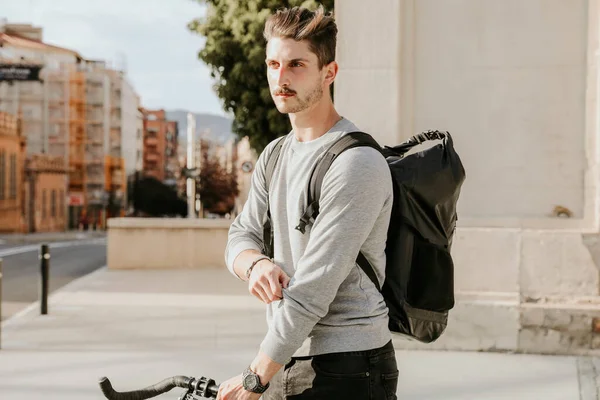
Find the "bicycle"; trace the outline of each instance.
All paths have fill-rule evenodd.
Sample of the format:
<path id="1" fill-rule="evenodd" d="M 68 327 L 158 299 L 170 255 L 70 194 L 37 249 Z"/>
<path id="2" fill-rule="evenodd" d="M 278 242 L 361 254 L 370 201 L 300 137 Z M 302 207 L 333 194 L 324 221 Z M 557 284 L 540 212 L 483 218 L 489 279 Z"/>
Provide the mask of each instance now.
<path id="1" fill-rule="evenodd" d="M 143 389 L 125 392 L 118 392 L 114 390 L 110 381 L 107 377 L 100 378 L 99 385 L 105 397 L 109 400 L 142 400 L 154 397 L 167 392 L 176 387 L 186 389 L 186 392 L 181 395 L 177 400 L 197 400 L 203 398 L 216 399 L 217 394 L 219 387 L 214 380 L 204 377 L 199 378 L 183 376 L 173 376 L 162 381 L 156 384 Z"/>

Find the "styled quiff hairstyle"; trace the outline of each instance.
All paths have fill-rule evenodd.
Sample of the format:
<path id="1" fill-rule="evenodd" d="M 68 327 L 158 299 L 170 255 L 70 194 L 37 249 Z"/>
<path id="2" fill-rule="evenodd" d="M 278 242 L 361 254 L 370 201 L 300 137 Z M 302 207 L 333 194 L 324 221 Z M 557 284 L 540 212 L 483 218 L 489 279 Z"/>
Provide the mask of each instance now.
<path id="1" fill-rule="evenodd" d="M 311 51 L 317 55 L 319 65 L 319 69 L 335 60 L 335 56 L 337 29 L 335 21 L 331 13 L 326 14 L 321 4 L 314 12 L 307 9 L 298 7 L 280 9 L 274 14 L 268 17 L 265 26 L 263 34 L 267 41 L 274 37 L 285 38 L 290 38 L 298 41 L 307 40 Z"/>

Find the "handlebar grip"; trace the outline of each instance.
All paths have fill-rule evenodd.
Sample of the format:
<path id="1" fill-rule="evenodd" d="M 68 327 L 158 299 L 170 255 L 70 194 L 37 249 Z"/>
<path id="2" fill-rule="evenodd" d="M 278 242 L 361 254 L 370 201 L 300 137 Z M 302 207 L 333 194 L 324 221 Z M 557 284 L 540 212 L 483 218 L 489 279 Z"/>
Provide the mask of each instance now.
<path id="1" fill-rule="evenodd" d="M 109 400 L 143 400 L 157 396 L 170 390 L 176 387 L 185 388 L 189 388 L 192 380 L 191 378 L 184 376 L 175 376 L 164 380 L 156 384 L 140 390 L 125 392 L 118 392 L 114 390 L 108 378 L 104 377 L 100 378 L 99 383 L 101 389 L 105 397 Z"/>

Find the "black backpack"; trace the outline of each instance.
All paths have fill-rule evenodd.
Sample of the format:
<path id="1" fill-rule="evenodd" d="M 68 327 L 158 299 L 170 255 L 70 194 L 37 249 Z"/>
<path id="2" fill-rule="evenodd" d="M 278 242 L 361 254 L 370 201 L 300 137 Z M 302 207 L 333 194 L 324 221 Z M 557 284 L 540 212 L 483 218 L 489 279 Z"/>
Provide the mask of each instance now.
<path id="1" fill-rule="evenodd" d="M 448 132 L 428 131 L 415 136 L 398 146 L 381 148 L 371 136 L 362 132 L 354 132 L 344 135 L 328 148 L 313 169 L 309 183 L 307 208 L 296 229 L 304 233 L 307 225 L 313 223 L 319 212 L 319 201 L 323 179 L 327 171 L 336 158 L 346 150 L 360 146 L 366 146 L 378 149 L 386 159 L 391 170 L 394 190 L 394 201 L 386 246 L 386 277 L 382 289 L 373 269 L 362 253 L 358 254 L 357 263 L 382 293 L 389 310 L 389 330 L 424 343 L 434 342 L 447 327 L 448 311 L 454 307 L 454 267 L 450 252 L 457 219 L 456 206 L 462 184 L 466 175 L 458 154 L 454 151 L 452 138 Z M 268 201 L 263 223 L 264 253 L 273 258 L 273 233 Z M 276 144 L 267 161 L 266 174 L 267 191 L 282 148 L 284 136 Z M 438 139 L 443 142 L 423 151 L 404 156 L 411 148 L 426 141 Z"/>

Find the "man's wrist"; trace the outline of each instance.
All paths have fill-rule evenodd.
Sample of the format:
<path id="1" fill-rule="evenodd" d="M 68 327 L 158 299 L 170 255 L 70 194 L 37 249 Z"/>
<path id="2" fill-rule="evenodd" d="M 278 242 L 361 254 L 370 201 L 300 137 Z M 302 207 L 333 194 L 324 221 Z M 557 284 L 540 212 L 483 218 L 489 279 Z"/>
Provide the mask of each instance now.
<path id="1" fill-rule="evenodd" d="M 262 385 L 265 385 L 270 382 L 273 377 L 283 366 L 274 361 L 263 352 L 261 350 L 255 358 L 251 363 L 249 368 L 259 376 Z"/>
<path id="2" fill-rule="evenodd" d="M 249 279 L 252 271 L 256 265 L 260 262 L 264 260 L 271 260 L 270 257 L 262 254 L 258 256 L 254 258 L 254 259 L 248 268 L 246 269 L 245 274 L 246 279 Z"/>

